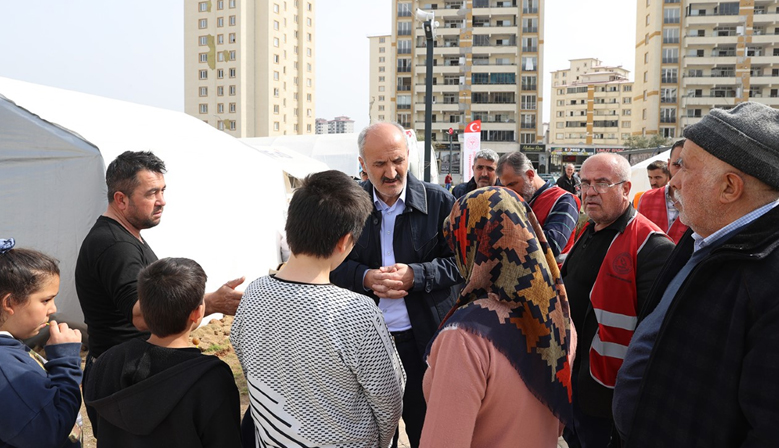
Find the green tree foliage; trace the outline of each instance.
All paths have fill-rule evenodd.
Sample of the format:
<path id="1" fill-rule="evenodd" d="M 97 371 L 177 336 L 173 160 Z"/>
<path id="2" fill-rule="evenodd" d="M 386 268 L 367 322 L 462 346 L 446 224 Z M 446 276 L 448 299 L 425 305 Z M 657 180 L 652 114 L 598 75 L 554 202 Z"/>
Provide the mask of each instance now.
<path id="1" fill-rule="evenodd" d="M 633 149 L 656 148 L 662 146 L 668 146 L 672 143 L 671 139 L 665 138 L 657 134 L 647 138 L 646 136 L 638 135 L 631 136 L 625 140 L 625 145 L 627 149 Z"/>

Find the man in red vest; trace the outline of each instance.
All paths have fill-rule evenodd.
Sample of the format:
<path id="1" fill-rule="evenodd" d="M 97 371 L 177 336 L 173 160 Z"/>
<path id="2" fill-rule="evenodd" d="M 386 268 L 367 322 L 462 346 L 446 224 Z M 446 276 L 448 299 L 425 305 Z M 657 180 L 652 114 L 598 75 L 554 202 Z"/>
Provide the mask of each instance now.
<path id="1" fill-rule="evenodd" d="M 538 220 L 557 260 L 560 265 L 573 245 L 575 231 L 580 203 L 578 197 L 555 185 L 551 180 L 547 182 L 537 175 L 529 159 L 522 152 L 514 152 L 503 155 L 498 162 L 497 171 L 501 184 L 515 191 L 530 205 Z"/>
<path id="2" fill-rule="evenodd" d="M 628 196 L 630 191 L 630 165 L 626 158 L 613 153 L 599 153 L 587 159 L 581 167 L 581 191 L 584 210 L 591 219 L 568 255 L 561 272 L 568 295 L 572 319 L 579 335 L 579 342 L 572 376 L 574 424 L 566 428 L 565 437 L 571 447 L 606 447 L 612 434 L 613 419 L 611 410 L 612 396 L 617 373 L 620 367 L 637 322 L 637 316 L 645 302 L 652 284 L 674 247 L 673 242 L 653 223 L 635 211 Z"/>
<path id="3" fill-rule="evenodd" d="M 640 198 L 638 205 L 638 211 L 652 221 L 677 243 L 688 228 L 678 217 L 679 213 L 674 204 L 673 197 L 673 188 L 669 183 L 664 186 L 656 189 L 653 184 L 653 189 L 645 192 Z M 679 155 L 686 139 L 682 139 L 673 144 L 667 166 L 672 177 L 679 170 L 678 163 Z"/>

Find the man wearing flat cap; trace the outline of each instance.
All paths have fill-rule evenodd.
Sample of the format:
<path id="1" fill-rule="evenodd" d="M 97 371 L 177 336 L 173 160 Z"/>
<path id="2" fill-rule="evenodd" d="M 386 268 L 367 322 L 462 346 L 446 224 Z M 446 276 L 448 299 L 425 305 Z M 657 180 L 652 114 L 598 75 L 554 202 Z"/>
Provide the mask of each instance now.
<path id="1" fill-rule="evenodd" d="M 691 229 L 681 239 L 652 288 L 617 379 L 613 403 L 615 425 L 625 446 L 704 446 L 708 447 L 777 446 L 779 421 L 779 273 L 779 111 L 760 104 L 747 102 L 728 110 L 717 109 L 684 131 L 687 139 L 681 152 L 680 171 L 670 180 L 681 218 Z"/>

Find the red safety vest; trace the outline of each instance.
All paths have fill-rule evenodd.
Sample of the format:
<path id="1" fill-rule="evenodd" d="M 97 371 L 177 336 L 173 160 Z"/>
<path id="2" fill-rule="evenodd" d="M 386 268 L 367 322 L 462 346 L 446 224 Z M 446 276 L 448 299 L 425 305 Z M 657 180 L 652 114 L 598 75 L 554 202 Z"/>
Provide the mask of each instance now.
<path id="1" fill-rule="evenodd" d="M 676 244 L 688 228 L 678 217 L 669 228 L 666 201 L 666 191 L 667 187 L 663 187 L 650 190 L 644 193 L 639 202 L 638 211 L 661 228 Z"/>
<path id="2" fill-rule="evenodd" d="M 536 215 L 540 225 L 543 226 L 547 217 L 560 198 L 567 194 L 573 196 L 575 200 L 577 208 L 577 212 L 581 208 L 581 204 L 579 198 L 567 191 L 557 186 L 551 186 L 544 191 L 529 204 Z M 567 254 L 573 246 L 575 239 L 575 224 L 566 246 L 562 249 L 561 254 Z"/>
<path id="3" fill-rule="evenodd" d="M 652 234 L 664 234 L 661 229 L 642 215 L 636 213 L 622 233 L 617 234 L 611 244 L 603 261 L 590 294 L 590 300 L 599 326 L 589 350 L 590 374 L 597 382 L 608 388 L 614 388 L 617 373 L 623 362 L 629 344 L 637 324 L 637 293 L 636 280 L 637 256 Z"/>

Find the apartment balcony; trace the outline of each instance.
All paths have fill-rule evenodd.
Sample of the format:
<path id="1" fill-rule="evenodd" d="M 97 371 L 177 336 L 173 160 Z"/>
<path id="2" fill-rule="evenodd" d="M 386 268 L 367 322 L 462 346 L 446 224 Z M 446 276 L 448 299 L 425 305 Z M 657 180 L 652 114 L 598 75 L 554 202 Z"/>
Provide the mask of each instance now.
<path id="1" fill-rule="evenodd" d="M 753 14 L 753 22 L 754 26 L 775 24 L 779 23 L 779 14 L 775 13 L 770 13 L 766 14 Z"/>
<path id="2" fill-rule="evenodd" d="M 519 13 L 520 9 L 517 5 L 512 4 L 509 0 L 508 2 L 493 1 L 489 2 L 489 6 L 485 7 L 476 6 L 474 3 L 473 11 L 473 15 L 488 15 L 492 16 L 494 15 L 515 14 L 515 15 Z M 500 6 L 505 5 L 507 6 Z"/>
<path id="3" fill-rule="evenodd" d="M 493 113 L 496 112 L 515 112 L 517 109 L 517 102 L 509 103 L 480 102 L 471 102 L 471 109 L 487 110 Z"/>
<path id="4" fill-rule="evenodd" d="M 764 74 L 759 76 L 750 76 L 750 85 L 757 85 L 764 86 L 775 85 L 779 85 L 779 76 L 773 76 L 769 74 L 768 75 Z"/>
<path id="5" fill-rule="evenodd" d="M 522 33 L 525 34 L 529 34 L 538 33 L 538 27 L 522 27 Z"/>
<path id="6" fill-rule="evenodd" d="M 516 63 L 511 63 L 509 64 L 499 64 L 477 65 L 471 65 L 471 73 L 493 73 L 498 71 L 505 72 L 516 73 Z"/>
<path id="7" fill-rule="evenodd" d="M 702 96 L 700 97 L 683 97 L 683 107 L 688 109 L 696 106 L 719 107 L 725 106 L 730 108 L 736 104 L 736 97 L 724 97 Z"/>
<path id="8" fill-rule="evenodd" d="M 683 57 L 683 67 L 699 66 L 703 65 L 709 67 L 717 65 L 737 65 L 737 56 L 706 56 L 700 57 L 687 55 Z"/>
<path id="9" fill-rule="evenodd" d="M 734 76 L 730 77 L 718 76 L 704 76 L 702 77 L 684 77 L 683 85 L 684 87 L 693 86 L 701 86 L 724 85 L 737 85 L 737 80 Z"/>
<path id="10" fill-rule="evenodd" d="M 439 101 L 432 104 L 432 110 L 435 112 L 456 112 L 460 111 L 460 102 L 448 103 L 443 103 Z M 424 101 L 414 103 L 416 111 L 425 111 L 425 105 Z"/>
<path id="11" fill-rule="evenodd" d="M 712 47 L 716 45 L 736 45 L 738 41 L 738 36 L 734 35 L 735 36 L 686 36 L 684 39 L 684 47 L 686 48 L 692 46 L 701 46 Z"/>
<path id="12" fill-rule="evenodd" d="M 726 25 L 741 25 L 740 16 L 736 14 L 734 15 L 715 15 L 710 12 L 705 15 L 689 15 L 685 17 L 686 26 L 704 26 L 711 25 L 715 26 Z"/>
<path id="13" fill-rule="evenodd" d="M 777 41 L 777 35 L 773 34 L 769 34 L 765 35 L 752 35 L 752 45 L 763 44 L 774 45 Z"/>
<path id="14" fill-rule="evenodd" d="M 435 29 L 436 36 L 459 36 L 462 30 L 462 27 L 448 27 L 440 26 Z M 416 29 L 415 36 L 425 37 L 424 31 L 421 27 Z"/>
<path id="15" fill-rule="evenodd" d="M 457 65 L 450 66 L 444 65 L 437 65 L 433 67 L 435 74 L 458 74 L 462 72 L 465 66 Z M 426 74 L 426 64 L 416 64 L 416 73 L 421 74 Z"/>
<path id="16" fill-rule="evenodd" d="M 434 48 L 434 56 L 452 56 L 460 54 L 460 50 L 459 46 L 438 46 Z M 417 50 L 417 54 L 420 54 L 424 55 L 426 50 Z M 417 47 L 418 48 L 426 48 L 425 46 Z"/>
<path id="17" fill-rule="evenodd" d="M 433 84 L 433 93 L 455 93 L 459 92 L 461 86 L 458 84 Z M 424 93 L 426 90 L 426 84 L 423 82 L 415 84 L 415 91 Z"/>
<path id="18" fill-rule="evenodd" d="M 459 122 L 437 121 L 431 123 L 431 129 L 434 131 L 448 131 L 449 128 L 460 129 L 463 124 Z M 418 128 L 424 129 L 425 124 L 425 120 L 418 120 L 414 122 L 416 126 Z"/>
<path id="19" fill-rule="evenodd" d="M 779 97 L 768 97 L 764 96 L 764 97 L 756 99 L 756 101 L 769 106 L 774 107 L 779 107 Z"/>
<path id="20" fill-rule="evenodd" d="M 470 89 L 474 92 L 516 92 L 517 88 L 516 84 L 472 84 Z"/>
<path id="21" fill-rule="evenodd" d="M 775 66 L 773 67 L 779 66 L 779 56 L 753 56 L 755 57 L 750 57 L 752 65 L 762 65 Z"/>

